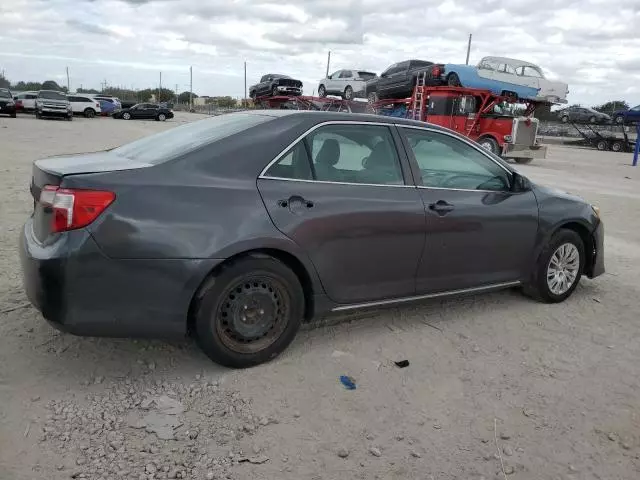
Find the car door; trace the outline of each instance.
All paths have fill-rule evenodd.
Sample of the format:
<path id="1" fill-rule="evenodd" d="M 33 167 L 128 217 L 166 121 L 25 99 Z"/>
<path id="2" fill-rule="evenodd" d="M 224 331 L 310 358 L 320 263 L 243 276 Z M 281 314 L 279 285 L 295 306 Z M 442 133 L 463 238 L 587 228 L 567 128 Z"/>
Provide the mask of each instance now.
<path id="1" fill-rule="evenodd" d="M 72 96 L 68 96 L 67 98 L 71 105 L 73 114 L 74 113 L 78 113 L 78 97 Z"/>
<path id="2" fill-rule="evenodd" d="M 399 64 L 392 64 L 388 69 L 381 73 L 380 78 L 378 82 L 377 90 L 379 94 L 383 94 L 389 91 L 390 86 L 394 80 L 393 76 L 398 70 Z"/>
<path id="3" fill-rule="evenodd" d="M 312 130 L 273 162 L 258 179 L 258 187 L 270 216 L 276 227 L 305 250 L 316 268 L 328 297 L 337 303 L 350 304 L 409 296 L 415 293 L 415 272 L 425 241 L 425 213 L 418 189 L 409 182 L 408 164 L 403 152 L 397 150 L 399 139 L 393 126 L 371 123 L 331 122 Z"/>
<path id="4" fill-rule="evenodd" d="M 266 75 L 261 78 L 260 82 L 257 88 L 259 96 L 260 95 L 270 94 L 271 92 L 271 84 L 272 76 L 270 75 Z"/>
<path id="5" fill-rule="evenodd" d="M 144 118 L 147 119 L 155 119 L 158 114 L 159 110 L 159 105 L 153 104 L 148 104 L 148 106 L 145 110 L 145 113 Z"/>
<path id="6" fill-rule="evenodd" d="M 343 94 L 347 86 L 350 84 L 355 92 L 355 88 L 351 85 L 353 78 L 353 72 L 350 70 L 344 70 L 340 73 L 339 80 L 339 85 L 337 91 L 338 94 Z"/>
<path id="7" fill-rule="evenodd" d="M 400 62 L 389 77 L 388 92 L 396 92 L 405 89 L 406 81 L 410 64 L 409 60 L 408 61 Z"/>
<path id="8" fill-rule="evenodd" d="M 343 70 L 339 70 L 330 75 L 327 79 L 326 85 L 325 87 L 328 94 L 333 94 L 340 90 L 340 82 L 339 77 Z"/>
<path id="9" fill-rule="evenodd" d="M 430 293 L 505 284 L 520 281 L 530 265 L 538 228 L 538 209 L 536 199 L 532 191 L 519 192 L 512 189 L 513 175 L 509 169 L 474 144 L 450 133 L 427 128 L 401 127 L 401 132 L 414 169 L 414 176 L 420 183 L 418 188 L 425 206 L 427 237 L 416 280 L 417 293 Z"/>

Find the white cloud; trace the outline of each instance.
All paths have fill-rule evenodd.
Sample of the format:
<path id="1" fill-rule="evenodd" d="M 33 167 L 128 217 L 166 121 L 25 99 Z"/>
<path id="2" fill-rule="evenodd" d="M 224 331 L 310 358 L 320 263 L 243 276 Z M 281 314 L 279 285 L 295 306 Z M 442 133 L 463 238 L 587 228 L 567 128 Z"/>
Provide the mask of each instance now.
<path id="1" fill-rule="evenodd" d="M 140 88 L 157 87 L 159 71 L 163 71 L 163 84 L 182 91 L 188 88 L 190 64 L 194 69 L 194 89 L 198 94 L 243 96 L 243 61 L 248 64 L 248 84 L 254 83 L 263 73 L 280 72 L 302 79 L 310 95 L 325 72 L 327 51 L 332 50 L 332 69 L 352 67 L 380 72 L 390 64 L 411 57 L 447 63 L 464 62 L 468 34 L 473 32 L 472 63 L 487 55 L 503 55 L 537 62 L 547 74 L 569 82 L 571 103 L 597 104 L 625 94 L 629 103 L 640 103 L 638 52 L 640 41 L 636 26 L 640 23 L 640 0 L 540 0 L 532 4 L 530 0 L 446 0 L 440 3 L 417 0 L 298 0 L 294 2 L 263 0 L 16 0 L 0 5 L 0 63 L 10 80 L 42 80 L 63 74 L 66 66 L 70 67 L 72 88 L 80 85 L 97 87 L 105 80 L 112 85 Z"/>

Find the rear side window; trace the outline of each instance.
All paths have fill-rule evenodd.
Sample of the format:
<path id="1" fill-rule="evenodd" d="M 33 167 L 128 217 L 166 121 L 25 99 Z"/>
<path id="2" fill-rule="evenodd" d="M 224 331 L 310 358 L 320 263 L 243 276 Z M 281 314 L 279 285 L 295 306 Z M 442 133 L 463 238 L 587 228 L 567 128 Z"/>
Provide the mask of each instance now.
<path id="1" fill-rule="evenodd" d="M 358 71 L 358 75 L 361 79 L 368 80 L 372 79 L 376 77 L 376 75 L 375 73 L 367 72 L 360 71 L 359 73 Z"/>
<path id="2" fill-rule="evenodd" d="M 66 97 L 68 98 L 69 102 L 77 102 L 81 101 L 78 97 L 70 96 Z"/>
<path id="3" fill-rule="evenodd" d="M 112 150 L 114 154 L 148 164 L 159 164 L 208 144 L 243 131 L 274 119 L 274 117 L 263 115 L 255 115 L 243 113 L 230 113 L 191 123 L 135 141 Z"/>

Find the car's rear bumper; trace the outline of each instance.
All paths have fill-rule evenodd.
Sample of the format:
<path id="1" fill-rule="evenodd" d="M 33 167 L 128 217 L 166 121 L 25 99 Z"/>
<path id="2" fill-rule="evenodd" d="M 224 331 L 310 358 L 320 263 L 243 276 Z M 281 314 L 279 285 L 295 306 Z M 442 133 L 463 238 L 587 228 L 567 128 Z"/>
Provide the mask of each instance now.
<path id="1" fill-rule="evenodd" d="M 159 338 L 183 335 L 186 331 L 188 310 L 195 291 L 206 276 L 219 261 L 209 260 L 169 259 L 115 260 L 105 256 L 87 230 L 78 230 L 61 234 L 54 242 L 42 246 L 33 235 L 30 219 L 25 225 L 20 236 L 20 258 L 23 275 L 23 283 L 28 298 L 50 323 L 60 330 L 79 335 L 121 337 L 152 337 Z"/>
<path id="2" fill-rule="evenodd" d="M 604 256 L 604 226 L 601 220 L 592 235 L 592 238 L 594 249 L 591 265 L 587 265 L 585 272 L 588 278 L 594 278 L 605 273 Z"/>

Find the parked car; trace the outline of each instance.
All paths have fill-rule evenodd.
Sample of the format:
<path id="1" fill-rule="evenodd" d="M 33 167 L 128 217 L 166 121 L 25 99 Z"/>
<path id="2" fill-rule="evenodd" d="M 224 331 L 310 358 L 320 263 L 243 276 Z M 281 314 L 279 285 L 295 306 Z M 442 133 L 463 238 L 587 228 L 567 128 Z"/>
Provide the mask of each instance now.
<path id="1" fill-rule="evenodd" d="M 16 105 L 12 94 L 10 90 L 4 88 L 0 88 L 0 115 L 8 115 L 13 118 L 16 118 Z"/>
<path id="2" fill-rule="evenodd" d="M 300 81 L 285 75 L 277 74 L 269 74 L 262 76 L 259 83 L 249 87 L 249 94 L 252 99 L 262 96 L 297 96 L 302 95 L 302 91 L 303 83 Z"/>
<path id="3" fill-rule="evenodd" d="M 112 114 L 112 118 L 128 120 L 132 119 L 153 119 L 159 121 L 164 121 L 174 117 L 172 110 L 156 104 L 148 103 L 139 103 L 127 109 L 123 109 Z"/>
<path id="4" fill-rule="evenodd" d="M 99 102 L 102 116 L 109 116 L 118 111 L 119 111 L 114 101 L 110 99 L 105 99 L 99 98 L 101 99 L 95 99 Z"/>
<path id="5" fill-rule="evenodd" d="M 28 298 L 56 327 L 79 335 L 158 336 L 193 334 L 204 351 L 215 361 L 231 367 L 247 367 L 273 359 L 291 343 L 303 320 L 322 314 L 515 287 L 544 302 L 561 302 L 571 295 L 583 275 L 592 278 L 604 273 L 603 225 L 597 208 L 577 197 L 532 183 L 502 160 L 471 141 L 447 129 L 412 120 L 333 112 L 274 110 L 226 114 L 191 123 L 107 151 L 39 160 L 34 163 L 30 190 L 35 207 L 20 236 L 21 264 Z"/>
<path id="6" fill-rule="evenodd" d="M 35 111 L 35 103 L 37 96 L 37 92 L 23 92 L 14 96 L 14 100 L 16 104 L 16 110 L 26 112 L 31 112 Z"/>
<path id="7" fill-rule="evenodd" d="M 88 118 L 93 118 L 97 114 L 101 114 L 101 107 L 100 102 L 96 100 L 89 97 L 78 94 L 74 95 L 68 95 L 67 97 L 71 105 L 74 114 L 82 114 Z"/>
<path id="8" fill-rule="evenodd" d="M 73 121 L 73 113 L 71 105 L 69 101 L 64 93 L 52 90 L 39 90 L 35 103 L 35 112 L 36 118 L 53 117 L 63 117 L 70 121 Z"/>
<path id="9" fill-rule="evenodd" d="M 116 109 L 120 109 L 122 108 L 122 104 L 121 100 L 117 97 L 109 95 L 101 94 L 96 94 L 92 96 L 97 100 L 101 100 L 103 99 L 108 100 L 114 103 L 116 107 Z"/>
<path id="10" fill-rule="evenodd" d="M 328 95 L 339 95 L 349 101 L 355 97 L 366 97 L 365 92 L 366 82 L 378 77 L 375 73 L 358 70 L 338 70 L 331 75 L 321 80 L 319 84 L 318 91 L 319 98 Z"/>
<path id="11" fill-rule="evenodd" d="M 556 112 L 557 117 L 564 123 L 570 122 L 579 123 L 589 123 L 593 124 L 600 123 L 609 123 L 612 118 L 608 115 L 597 111 L 592 108 L 579 106 L 580 105 L 575 105 L 560 110 Z"/>
<path id="12" fill-rule="evenodd" d="M 519 99 L 541 101 L 553 103 L 566 103 L 566 97 L 568 93 L 568 87 L 566 83 L 547 80 L 539 67 L 531 63 L 520 60 L 503 57 L 484 57 L 476 66 L 452 64 L 445 65 L 445 72 L 442 77 L 449 86 L 463 86 L 469 88 L 487 89 L 496 94 L 517 96 Z"/>
<path id="13" fill-rule="evenodd" d="M 392 65 L 382 72 L 380 76 L 372 79 L 367 82 L 365 88 L 365 93 L 370 102 L 373 103 L 379 99 L 392 98 L 406 98 L 411 96 L 416 85 L 418 76 L 426 74 L 425 86 L 433 86 L 442 84 L 441 76 L 444 74 L 444 65 L 422 60 L 407 60 Z"/>
<path id="14" fill-rule="evenodd" d="M 613 119 L 616 124 L 633 123 L 640 122 L 640 104 L 627 110 L 618 110 L 613 113 Z"/>

